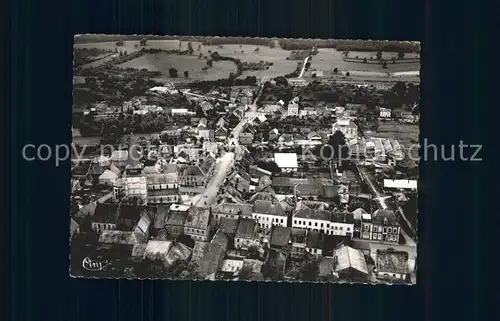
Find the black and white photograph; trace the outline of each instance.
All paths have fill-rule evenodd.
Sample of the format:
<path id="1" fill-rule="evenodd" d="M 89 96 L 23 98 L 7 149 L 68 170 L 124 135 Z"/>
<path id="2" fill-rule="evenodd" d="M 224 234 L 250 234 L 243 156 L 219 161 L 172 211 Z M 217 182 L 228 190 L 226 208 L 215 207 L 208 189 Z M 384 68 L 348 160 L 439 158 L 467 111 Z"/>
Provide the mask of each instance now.
<path id="1" fill-rule="evenodd" d="M 73 89 L 71 162 L 70 276 L 81 278 L 98 278 L 286 282 L 310 282 L 413 285 L 417 283 L 417 209 L 420 154 L 419 132 L 420 114 L 420 42 L 404 41 L 131 35 L 88 35 L 75 35 L 73 50 Z"/>

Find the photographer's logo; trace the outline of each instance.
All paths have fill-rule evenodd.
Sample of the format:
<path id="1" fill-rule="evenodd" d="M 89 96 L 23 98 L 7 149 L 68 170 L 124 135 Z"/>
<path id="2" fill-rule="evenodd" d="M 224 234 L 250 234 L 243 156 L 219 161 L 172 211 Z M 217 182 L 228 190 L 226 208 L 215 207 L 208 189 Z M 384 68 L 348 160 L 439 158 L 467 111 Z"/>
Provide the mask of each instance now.
<path id="1" fill-rule="evenodd" d="M 93 260 L 88 257 L 86 257 L 82 262 L 82 267 L 85 269 L 89 271 L 101 271 L 105 269 L 110 263 L 108 261 L 102 262 Z"/>

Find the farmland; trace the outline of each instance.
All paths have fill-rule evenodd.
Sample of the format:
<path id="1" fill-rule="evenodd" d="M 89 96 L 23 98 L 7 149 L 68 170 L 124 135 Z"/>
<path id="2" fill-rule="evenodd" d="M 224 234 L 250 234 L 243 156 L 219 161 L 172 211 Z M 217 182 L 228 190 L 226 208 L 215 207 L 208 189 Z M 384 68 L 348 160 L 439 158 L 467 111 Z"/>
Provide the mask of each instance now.
<path id="1" fill-rule="evenodd" d="M 203 46 L 202 51 L 204 55 L 208 55 L 208 49 L 212 52 L 217 52 L 222 56 L 230 56 L 239 59 L 243 62 L 252 62 L 265 61 L 274 63 L 266 70 L 248 71 L 244 71 L 240 78 L 244 78 L 248 76 L 255 76 L 259 78 L 263 77 L 272 78 L 285 75 L 293 71 L 296 67 L 298 61 L 286 60 L 290 53 L 289 51 L 281 49 L 279 46 L 275 48 L 271 48 L 267 46 L 241 45 L 233 44 L 235 45 L 223 45 L 222 48 L 215 46 Z M 259 51 L 257 52 L 253 51 L 259 46 Z M 194 44 L 192 48 L 196 48 Z"/>
<path id="2" fill-rule="evenodd" d="M 334 49 L 326 48 L 320 48 L 317 55 L 313 56 L 310 68 L 324 71 L 326 75 L 336 68 L 340 71 L 348 71 L 352 73 L 352 71 L 381 72 L 393 72 L 416 71 L 420 69 L 420 65 L 418 62 L 412 63 L 393 64 L 388 60 L 388 69 L 383 69 L 381 64 L 376 64 L 349 62 L 343 61 L 343 53 Z M 357 57 L 361 59 L 365 58 L 370 59 L 372 56 L 374 60 L 376 52 L 350 52 L 348 56 L 353 58 Z M 381 58 L 389 60 L 394 57 L 397 57 L 397 53 L 393 52 L 384 52 Z M 409 58 L 416 57 L 414 54 L 407 54 L 405 57 Z"/>
<path id="3" fill-rule="evenodd" d="M 174 68 L 178 70 L 179 78 L 182 79 L 184 71 L 189 71 L 189 79 L 214 80 L 228 77 L 230 73 L 236 71 L 236 65 L 230 61 L 218 61 L 213 63 L 213 67 L 206 71 L 202 71 L 202 68 L 206 66 L 206 60 L 200 59 L 194 55 L 178 55 L 159 52 L 161 53 L 150 54 L 146 54 L 140 57 L 119 65 L 122 68 L 127 68 L 146 69 L 152 71 L 159 71 L 163 74 L 165 79 L 170 78 L 168 77 L 170 68 Z"/>
<path id="4" fill-rule="evenodd" d="M 419 141 L 419 126 L 410 124 L 402 124 L 396 121 L 378 121 L 378 132 L 370 135 L 374 137 L 387 138 L 397 139 L 400 143 L 406 147 L 408 147 L 412 144 Z"/>

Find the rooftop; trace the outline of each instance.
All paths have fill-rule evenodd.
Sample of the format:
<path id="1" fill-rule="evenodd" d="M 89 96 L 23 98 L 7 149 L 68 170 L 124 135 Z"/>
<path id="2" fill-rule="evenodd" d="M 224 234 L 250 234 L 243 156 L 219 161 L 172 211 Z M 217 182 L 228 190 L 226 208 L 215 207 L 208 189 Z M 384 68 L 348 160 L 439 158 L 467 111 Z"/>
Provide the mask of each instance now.
<path id="1" fill-rule="evenodd" d="M 197 261 L 201 259 L 205 253 L 205 251 L 207 248 L 209 244 L 208 242 L 195 241 L 195 243 L 194 247 L 192 251 L 192 255 L 191 260 L 193 261 Z"/>
<path id="2" fill-rule="evenodd" d="M 189 210 L 190 208 L 191 207 L 187 205 L 175 204 L 171 204 L 169 208 L 170 211 L 175 211 L 184 212 Z"/>
<path id="3" fill-rule="evenodd" d="M 323 234 L 320 232 L 311 231 L 307 231 L 306 238 L 306 246 L 309 248 L 313 248 L 320 249 L 322 244 L 323 238 Z"/>
<path id="4" fill-rule="evenodd" d="M 392 210 L 380 209 L 376 211 L 375 211 L 372 217 L 372 221 L 374 224 L 389 225 L 399 225 L 399 222 L 395 214 Z"/>
<path id="5" fill-rule="evenodd" d="M 165 261 L 168 253 L 172 246 L 172 242 L 170 241 L 166 241 L 150 240 L 147 244 L 144 257 L 147 258 L 151 260 L 159 259 L 163 261 Z"/>
<path id="6" fill-rule="evenodd" d="M 159 229 L 163 229 L 165 226 L 169 211 L 168 207 L 163 205 L 159 205 L 155 216 L 154 219 L 154 228 Z"/>
<path id="7" fill-rule="evenodd" d="M 241 219 L 238 226 L 235 237 L 239 238 L 252 239 L 256 237 L 256 231 L 255 226 L 256 228 L 256 222 L 252 219 Z"/>
<path id="8" fill-rule="evenodd" d="M 210 243 L 209 243 L 203 256 L 199 262 L 199 266 L 198 270 L 201 276 L 206 277 L 210 277 L 211 275 L 216 273 L 226 253 L 229 241 L 228 237 L 225 233 L 218 231 L 215 235 Z"/>
<path id="9" fill-rule="evenodd" d="M 386 250 L 377 250 L 376 259 L 376 265 L 378 272 L 400 273 L 400 274 L 404 273 L 408 273 L 408 260 L 409 256 L 408 252 L 399 251 L 395 251 L 390 249 Z"/>
<path id="10" fill-rule="evenodd" d="M 178 212 L 170 212 L 167 219 L 166 220 L 166 224 L 170 226 L 184 226 L 185 223 L 187 218 L 185 214 L 186 213 Z"/>
<path id="11" fill-rule="evenodd" d="M 257 200 L 254 204 L 253 212 L 255 213 L 268 215 L 281 216 L 287 216 L 287 214 L 285 210 L 281 204 L 279 203 L 273 203 L 272 201 L 262 200 Z"/>
<path id="12" fill-rule="evenodd" d="M 180 242 L 176 242 L 176 244 L 171 248 L 166 257 L 166 263 L 169 265 L 173 264 L 176 260 L 180 260 L 184 261 L 188 260 L 192 253 L 192 250 L 187 246 Z"/>
<path id="13" fill-rule="evenodd" d="M 251 216 L 253 207 L 252 204 L 238 204 L 228 203 L 224 201 L 218 205 L 212 207 L 212 213 L 231 215 L 239 214 L 245 216 Z"/>
<path id="14" fill-rule="evenodd" d="M 95 208 L 94 215 L 92 216 L 92 220 L 93 222 L 102 223 L 109 223 L 116 224 L 119 211 L 118 205 L 117 204 L 105 203 L 98 203 Z"/>
<path id="15" fill-rule="evenodd" d="M 185 227 L 193 228 L 198 229 L 207 229 L 209 222 L 210 216 L 210 212 L 209 208 L 203 207 L 191 207 L 189 211 L 187 219 L 185 223 Z"/>
<path id="16" fill-rule="evenodd" d="M 274 226 L 271 233 L 271 238 L 270 242 L 271 246 L 277 246 L 282 247 L 288 245 L 289 240 L 290 242 L 292 232 L 292 228 L 290 227 Z"/>
<path id="17" fill-rule="evenodd" d="M 134 245 L 139 243 L 139 236 L 134 232 L 109 230 L 105 230 L 100 233 L 99 239 L 99 243 L 111 244 Z"/>
<path id="18" fill-rule="evenodd" d="M 297 154 L 295 153 L 275 153 L 274 156 L 274 160 L 278 167 L 283 168 L 298 168 Z"/>
<path id="19" fill-rule="evenodd" d="M 291 235 L 291 239 L 293 243 L 304 243 L 306 242 L 306 238 L 307 230 L 298 228 L 292 228 Z"/>
<path id="20" fill-rule="evenodd" d="M 226 218 L 224 217 L 220 219 L 219 226 L 219 230 L 229 235 L 234 235 L 237 229 L 238 225 L 238 220 L 236 219 Z"/>
<path id="21" fill-rule="evenodd" d="M 368 269 L 364 255 L 361 251 L 345 245 L 334 251 L 334 257 L 337 256 L 337 264 L 335 268 L 336 272 L 348 269 L 348 268 L 352 268 L 364 274 L 368 274 Z"/>

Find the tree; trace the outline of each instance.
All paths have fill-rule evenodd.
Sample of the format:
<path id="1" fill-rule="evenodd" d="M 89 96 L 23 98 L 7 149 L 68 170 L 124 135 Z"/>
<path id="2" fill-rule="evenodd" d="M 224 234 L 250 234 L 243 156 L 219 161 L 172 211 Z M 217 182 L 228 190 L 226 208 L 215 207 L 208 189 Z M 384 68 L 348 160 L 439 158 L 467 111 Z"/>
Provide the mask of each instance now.
<path id="1" fill-rule="evenodd" d="M 391 58 L 393 64 L 397 63 L 396 62 L 396 58 L 394 57 Z"/>
<path id="2" fill-rule="evenodd" d="M 260 50 L 260 48 L 258 47 L 254 49 L 254 52 L 259 52 Z"/>
<path id="3" fill-rule="evenodd" d="M 387 69 L 388 68 L 387 63 L 387 62 L 388 61 L 384 60 L 383 59 L 382 66 L 383 69 Z"/>
<path id="4" fill-rule="evenodd" d="M 200 43 L 199 45 L 198 43 L 197 51 L 201 51 L 201 47 L 202 48 Z"/>
<path id="5" fill-rule="evenodd" d="M 212 67 L 213 65 L 213 60 L 212 59 L 208 59 L 207 61 L 207 65 L 208 67 Z"/>
<path id="6" fill-rule="evenodd" d="M 147 39 L 141 39 L 140 42 L 140 46 L 146 46 L 147 42 Z"/>
<path id="7" fill-rule="evenodd" d="M 344 58 L 348 58 L 349 51 L 347 50 L 346 50 L 343 52 Z"/>
<path id="8" fill-rule="evenodd" d="M 252 259 L 256 259 L 260 258 L 260 252 L 258 247 L 254 245 L 248 248 L 248 254 L 247 258 Z"/>
<path id="9" fill-rule="evenodd" d="M 243 266 L 238 272 L 238 278 L 241 280 L 250 280 L 252 276 L 253 272 L 252 268 L 249 266 Z"/>
<path id="10" fill-rule="evenodd" d="M 338 68 L 334 68 L 333 72 L 336 74 L 338 74 L 338 70 L 339 72 Z"/>
<path id="11" fill-rule="evenodd" d="M 187 78 L 189 77 L 189 72 L 188 71 L 184 71 L 184 77 Z"/>
<path id="12" fill-rule="evenodd" d="M 350 77 L 350 72 L 348 70 L 346 73 L 347 78 L 348 77 Z"/>
<path id="13" fill-rule="evenodd" d="M 173 68 L 169 68 L 169 73 L 170 77 L 174 78 L 178 77 L 178 73 L 177 69 L 176 69 L 172 67 Z"/>
<path id="14" fill-rule="evenodd" d="M 367 63 L 367 59 L 365 56 L 363 59 L 363 63 Z"/>
<path id="15" fill-rule="evenodd" d="M 399 51 L 398 54 L 398 59 L 403 59 L 405 57 L 405 53 L 403 51 Z"/>
<path id="16" fill-rule="evenodd" d="M 325 160 L 337 159 L 341 158 L 342 159 L 347 159 L 349 150 L 346 144 L 346 140 L 344 134 L 340 131 L 336 131 L 329 139 L 326 146 L 318 146 L 315 151 L 318 156 Z"/>
<path id="17" fill-rule="evenodd" d="M 382 52 L 380 51 L 379 50 L 376 54 L 377 59 L 380 60 L 382 59 Z"/>
<path id="18" fill-rule="evenodd" d="M 188 53 L 191 54 L 194 52 L 192 45 L 191 41 L 190 43 L 189 41 L 187 45 L 188 51 Z"/>
<path id="19" fill-rule="evenodd" d="M 269 47 L 271 48 L 275 48 L 275 41 L 273 40 L 272 39 L 269 43 Z"/>
<path id="20" fill-rule="evenodd" d="M 305 66 L 306 69 L 310 68 L 311 64 L 309 61 L 308 61 Z"/>
<path id="21" fill-rule="evenodd" d="M 301 267 L 300 272 L 300 279 L 306 281 L 315 281 L 317 277 L 318 271 L 318 262 L 316 259 L 310 260 L 312 261 L 307 262 Z"/>

